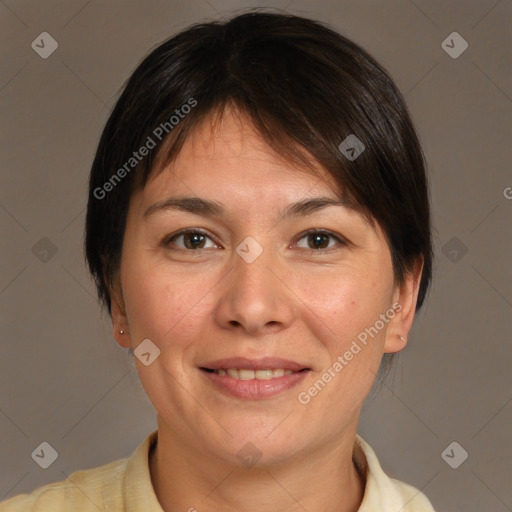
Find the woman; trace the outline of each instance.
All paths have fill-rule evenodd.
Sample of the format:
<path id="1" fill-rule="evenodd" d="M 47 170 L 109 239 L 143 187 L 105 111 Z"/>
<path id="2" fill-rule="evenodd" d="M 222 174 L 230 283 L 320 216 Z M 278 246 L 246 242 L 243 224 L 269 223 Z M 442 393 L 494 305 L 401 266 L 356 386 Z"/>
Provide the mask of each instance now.
<path id="1" fill-rule="evenodd" d="M 306 510 L 310 512 L 433 511 L 430 501 L 416 489 L 385 475 L 372 448 L 356 433 L 361 407 L 387 357 L 405 348 L 416 311 L 421 307 L 431 278 L 432 252 L 428 190 L 423 154 L 402 97 L 386 71 L 359 46 L 315 21 L 293 16 L 252 12 L 229 20 L 192 26 L 156 48 L 133 73 L 105 127 L 91 171 L 85 242 L 87 260 L 101 299 L 111 315 L 115 340 L 134 352 L 136 368 L 147 395 L 157 411 L 158 429 L 149 435 L 131 457 L 97 468 L 75 472 L 68 479 L 4 501 L 0 511 L 217 511 Z"/>

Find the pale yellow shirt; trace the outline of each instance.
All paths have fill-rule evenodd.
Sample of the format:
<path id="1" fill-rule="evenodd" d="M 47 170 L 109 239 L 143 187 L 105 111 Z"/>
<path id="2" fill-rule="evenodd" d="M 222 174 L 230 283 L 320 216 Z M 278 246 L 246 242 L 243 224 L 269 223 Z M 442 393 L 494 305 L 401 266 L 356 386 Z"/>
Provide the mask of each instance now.
<path id="1" fill-rule="evenodd" d="M 20 494 L 0 503 L 0 512 L 163 512 L 152 486 L 148 462 L 148 455 L 151 448 L 156 443 L 158 430 L 150 433 L 129 458 L 121 459 L 99 467 L 74 472 L 66 480 L 39 487 L 29 494 Z M 412 486 L 388 477 L 383 471 L 373 450 L 360 436 L 356 436 L 354 459 L 357 465 L 366 475 L 366 483 L 364 497 L 358 512 L 435 512 L 431 504 L 424 494 Z M 192 503 L 188 511 L 194 511 L 194 507 L 200 512 L 201 505 Z"/>

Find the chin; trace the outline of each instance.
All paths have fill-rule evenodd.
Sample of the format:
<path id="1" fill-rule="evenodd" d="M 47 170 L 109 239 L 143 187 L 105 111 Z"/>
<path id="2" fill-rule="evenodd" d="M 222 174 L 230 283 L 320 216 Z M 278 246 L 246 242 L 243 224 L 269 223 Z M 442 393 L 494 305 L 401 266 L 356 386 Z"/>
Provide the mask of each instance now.
<path id="1" fill-rule="evenodd" d="M 305 440 L 300 439 L 287 429 L 276 427 L 280 422 L 273 422 L 271 428 L 251 428 L 250 424 L 241 425 L 235 430 L 231 429 L 230 432 L 233 436 L 223 447 L 229 447 L 230 456 L 234 452 L 244 465 L 245 457 L 249 457 L 259 465 L 274 465 L 292 457 L 300 450 Z"/>

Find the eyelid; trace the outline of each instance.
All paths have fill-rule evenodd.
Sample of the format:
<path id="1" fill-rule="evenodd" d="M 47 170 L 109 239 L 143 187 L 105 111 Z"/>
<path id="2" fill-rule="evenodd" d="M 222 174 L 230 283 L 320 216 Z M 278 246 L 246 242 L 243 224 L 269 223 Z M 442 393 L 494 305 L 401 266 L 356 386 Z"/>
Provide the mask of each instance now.
<path id="1" fill-rule="evenodd" d="M 332 238 L 336 239 L 340 246 L 353 247 L 353 244 L 347 239 L 338 233 L 326 229 L 318 228 L 310 228 L 297 235 L 294 244 L 310 234 L 322 234 L 330 236 Z M 207 231 L 201 228 L 184 228 L 164 238 L 163 242 L 165 246 L 169 246 L 172 241 L 182 235 L 192 233 L 201 234 L 211 239 L 215 244 L 219 245 L 214 236 L 213 236 Z M 327 253 L 336 249 L 336 246 L 324 249 L 305 249 L 315 253 Z M 201 252 L 209 249 L 196 249 L 176 248 L 179 250 L 189 252 Z"/>
<path id="2" fill-rule="evenodd" d="M 211 239 L 214 243 L 218 245 L 214 237 L 207 231 L 200 228 L 184 228 L 170 235 L 166 236 L 163 240 L 163 244 L 166 246 L 170 245 L 171 241 L 172 241 L 182 235 L 191 233 L 196 234 L 200 234 L 206 236 Z M 181 250 L 189 252 L 199 252 L 207 249 L 200 249 L 192 250 L 179 248 L 176 250 Z"/>
<path id="3" fill-rule="evenodd" d="M 319 228 L 312 228 L 307 230 L 300 233 L 296 238 L 296 243 L 311 234 L 316 234 L 327 235 L 334 239 L 338 242 L 337 247 L 335 244 L 334 246 L 322 249 L 318 249 L 300 248 L 308 251 L 314 255 L 328 254 L 339 249 L 341 245 L 341 247 L 353 247 L 353 244 L 347 239 L 340 234 L 327 229 Z"/>

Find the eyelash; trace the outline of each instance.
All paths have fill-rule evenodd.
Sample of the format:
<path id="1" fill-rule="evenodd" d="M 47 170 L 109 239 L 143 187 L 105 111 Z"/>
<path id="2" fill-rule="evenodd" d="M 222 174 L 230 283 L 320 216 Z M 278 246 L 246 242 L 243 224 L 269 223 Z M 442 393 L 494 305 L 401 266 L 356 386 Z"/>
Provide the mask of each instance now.
<path id="1" fill-rule="evenodd" d="M 193 229 L 185 228 L 164 239 L 164 244 L 166 247 L 171 245 L 172 242 L 182 235 L 191 234 L 199 234 L 208 237 L 212 242 L 216 243 L 208 233 L 200 229 Z M 326 230 L 310 229 L 300 234 L 299 241 L 311 234 L 319 234 L 331 237 L 337 240 L 341 246 L 348 246 L 349 242 L 341 236 Z M 189 252 L 200 253 L 209 249 L 210 248 L 202 249 L 198 249 L 178 248 L 174 250 Z M 309 250 L 316 253 L 325 252 L 332 252 L 333 247 L 326 248 L 312 249 L 306 248 Z"/>

